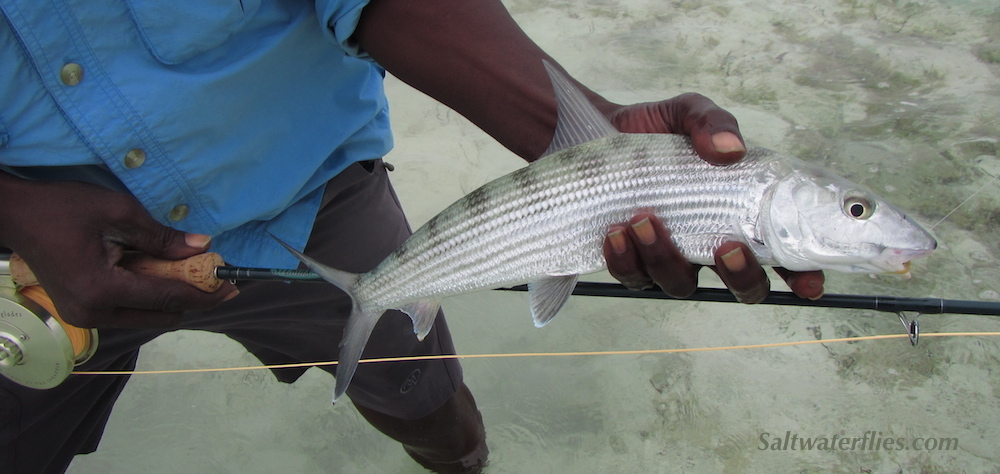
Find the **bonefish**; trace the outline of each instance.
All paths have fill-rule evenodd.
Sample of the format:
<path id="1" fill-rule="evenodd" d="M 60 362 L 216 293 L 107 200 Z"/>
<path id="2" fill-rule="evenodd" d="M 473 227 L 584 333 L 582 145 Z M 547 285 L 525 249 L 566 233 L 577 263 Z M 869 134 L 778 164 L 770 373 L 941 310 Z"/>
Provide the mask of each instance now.
<path id="1" fill-rule="evenodd" d="M 651 211 L 670 226 L 674 242 L 691 263 L 713 264 L 713 251 L 727 239 L 745 242 L 761 264 L 781 266 L 794 271 L 819 270 L 871 273 L 907 271 L 910 260 L 927 254 L 937 246 L 932 236 L 897 208 L 862 187 L 801 160 L 759 147 L 748 147 L 745 159 L 728 167 L 713 166 L 699 158 L 687 137 L 667 134 L 627 134 L 618 132 L 563 74 L 546 62 L 558 102 L 558 124 L 551 146 L 538 161 L 476 189 L 431 219 L 374 269 L 359 275 L 330 268 L 285 245 L 309 268 L 350 295 L 354 305 L 341 344 L 334 402 L 345 393 L 372 330 L 384 311 L 397 308 L 410 316 L 419 339 L 429 333 L 444 296 L 528 282 L 531 314 L 537 327 L 547 324 L 567 300 L 581 275 L 605 269 L 602 244 L 610 225 L 627 221 L 640 210 Z"/>

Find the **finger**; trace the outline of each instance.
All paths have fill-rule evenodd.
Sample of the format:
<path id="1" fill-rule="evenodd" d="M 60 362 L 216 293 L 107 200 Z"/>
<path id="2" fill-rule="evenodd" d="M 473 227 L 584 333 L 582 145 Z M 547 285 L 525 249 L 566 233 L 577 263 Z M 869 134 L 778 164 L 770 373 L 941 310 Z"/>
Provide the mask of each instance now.
<path id="1" fill-rule="evenodd" d="M 74 299 L 78 303 L 64 318 L 71 324 L 81 327 L 170 327 L 178 323 L 181 312 L 210 309 L 238 295 L 238 291 L 232 283 L 227 282 L 216 292 L 206 292 L 179 281 L 135 274 L 119 268 L 111 272 L 114 276 L 108 279 L 109 284 L 99 292 Z"/>
<path id="2" fill-rule="evenodd" d="M 211 237 L 204 234 L 186 233 L 161 224 L 151 217 L 146 210 L 129 197 L 121 199 L 112 205 L 119 207 L 110 212 L 119 217 L 114 225 L 106 230 L 107 237 L 113 243 L 157 257 L 173 260 L 181 259 L 202 253 L 210 247 Z"/>
<path id="3" fill-rule="evenodd" d="M 746 148 L 739 130 L 738 123 L 732 114 L 716 105 L 713 101 L 699 94 L 689 93 L 674 98 L 675 105 L 671 110 L 674 122 L 680 125 L 679 132 L 688 134 L 697 153 L 705 160 L 714 164 L 725 165 L 735 163 L 744 157 Z"/>
<path id="4" fill-rule="evenodd" d="M 235 296 L 239 292 L 231 282 L 224 282 L 221 288 L 214 292 L 204 291 L 184 282 L 122 271 L 131 275 L 126 284 L 117 287 L 117 292 L 108 293 L 117 307 L 123 307 L 168 312 L 175 312 L 210 309 Z"/>
<path id="5" fill-rule="evenodd" d="M 761 302 L 768 296 L 770 289 L 770 282 L 764 270 L 760 265 L 751 251 L 745 244 L 738 242 L 726 242 L 720 246 L 715 253 L 714 257 L 716 265 L 714 269 L 738 301 L 751 304 Z"/>
<path id="6" fill-rule="evenodd" d="M 656 282 L 665 293 L 676 298 L 684 298 L 691 295 L 697 288 L 697 267 L 688 262 L 674 244 L 670 237 L 670 233 L 659 219 L 654 215 L 647 213 L 641 213 L 631 219 L 628 228 L 628 233 L 638 254 L 646 273 Z"/>
<path id="7" fill-rule="evenodd" d="M 626 227 L 620 225 L 610 227 L 604 242 L 603 250 L 609 273 L 626 287 L 632 290 L 640 290 L 652 287 L 654 283 L 640 263 L 638 254 L 627 233 Z"/>
<path id="8" fill-rule="evenodd" d="M 775 267 L 774 269 L 783 279 L 791 290 L 800 297 L 812 300 L 816 300 L 823 296 L 824 292 L 825 274 L 821 271 L 793 272 L 783 268 Z"/>

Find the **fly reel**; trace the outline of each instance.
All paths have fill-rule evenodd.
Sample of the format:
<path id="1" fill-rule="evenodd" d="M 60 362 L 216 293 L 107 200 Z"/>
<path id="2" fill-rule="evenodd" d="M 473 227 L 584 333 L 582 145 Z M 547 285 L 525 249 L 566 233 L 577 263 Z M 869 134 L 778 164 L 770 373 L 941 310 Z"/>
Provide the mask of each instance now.
<path id="1" fill-rule="evenodd" d="M 38 389 L 54 388 L 67 378 L 75 366 L 84 363 L 97 351 L 98 333 L 93 329 L 83 329 L 64 323 L 59 317 L 51 300 L 40 286 L 28 286 L 18 287 L 11 276 L 10 255 L 2 255 L 0 259 L 0 375 L 23 386 Z"/>
<path id="2" fill-rule="evenodd" d="M 48 389 L 58 386 L 68 377 L 76 366 L 84 363 L 92 357 L 98 346 L 98 333 L 96 329 L 85 329 L 73 326 L 62 320 L 47 293 L 38 283 L 28 267 L 17 255 L 1 254 L 0 259 L 0 375 L 18 384 L 35 389 Z M 183 281 L 209 293 L 220 289 L 223 281 L 214 277 L 214 269 L 223 264 L 222 257 L 215 253 L 202 254 L 179 261 L 161 260 L 137 253 L 128 253 L 119 265 L 133 272 Z"/>

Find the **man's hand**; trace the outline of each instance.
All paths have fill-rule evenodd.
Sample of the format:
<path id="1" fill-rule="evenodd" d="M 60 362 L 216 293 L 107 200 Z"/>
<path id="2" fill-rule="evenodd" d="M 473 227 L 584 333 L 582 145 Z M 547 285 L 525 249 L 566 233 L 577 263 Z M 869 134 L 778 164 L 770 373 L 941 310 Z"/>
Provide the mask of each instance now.
<path id="1" fill-rule="evenodd" d="M 604 246 L 604 252 L 610 273 L 627 287 L 638 290 L 657 284 L 668 294 L 675 297 L 688 297 L 697 287 L 698 266 L 689 263 L 672 242 L 668 228 L 652 213 L 640 213 L 628 222 L 610 227 Z M 742 159 L 746 151 L 734 117 L 707 98 L 697 94 L 685 94 L 666 101 L 622 107 L 611 115 L 611 121 L 620 131 L 635 133 L 679 133 L 691 136 L 695 149 L 704 160 L 717 165 L 732 164 Z M 757 303 L 766 297 L 770 288 L 767 276 L 749 248 L 741 242 L 727 242 L 715 251 L 715 271 L 740 302 Z M 808 272 L 792 272 L 776 267 L 776 272 L 784 279 L 793 292 L 801 297 L 816 299 L 823 295 L 824 274 L 820 271 Z"/>
<path id="2" fill-rule="evenodd" d="M 0 244 L 20 254 L 50 296 L 64 321 L 79 327 L 172 327 L 179 323 L 181 311 L 211 308 L 236 295 L 236 288 L 228 282 L 218 292 L 206 293 L 182 282 L 132 273 L 117 265 L 125 250 L 136 250 L 162 259 L 179 260 L 205 252 L 211 242 L 208 236 L 177 231 L 156 222 L 132 196 L 88 184 L 72 182 L 33 182 L 0 173 L 0 197 L 4 203 L 0 216 Z"/>

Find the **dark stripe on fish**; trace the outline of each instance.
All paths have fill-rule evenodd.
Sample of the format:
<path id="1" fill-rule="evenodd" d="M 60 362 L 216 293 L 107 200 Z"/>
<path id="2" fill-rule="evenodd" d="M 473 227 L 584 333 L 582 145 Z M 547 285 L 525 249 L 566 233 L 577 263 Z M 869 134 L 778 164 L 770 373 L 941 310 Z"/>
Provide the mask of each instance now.
<path id="1" fill-rule="evenodd" d="M 607 160 L 604 155 L 596 154 L 590 154 L 586 156 L 579 156 L 574 164 L 575 170 L 584 176 L 590 176 L 602 173 L 604 168 L 607 164 Z"/>
<path id="2" fill-rule="evenodd" d="M 524 193 L 534 190 L 539 185 L 535 172 L 529 167 L 524 167 L 513 172 L 511 176 L 512 180 L 516 183 L 519 189 Z"/>
<path id="3" fill-rule="evenodd" d="M 483 215 L 491 208 L 490 204 L 491 198 L 490 194 L 484 187 L 480 187 L 470 193 L 463 198 L 464 204 L 469 213 L 475 216 Z"/>
<path id="4" fill-rule="evenodd" d="M 654 167 L 656 164 L 652 155 L 647 147 L 640 145 L 634 148 L 631 153 L 632 155 L 631 166 L 633 170 L 637 170 Z"/>

